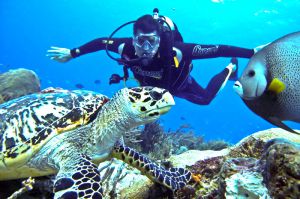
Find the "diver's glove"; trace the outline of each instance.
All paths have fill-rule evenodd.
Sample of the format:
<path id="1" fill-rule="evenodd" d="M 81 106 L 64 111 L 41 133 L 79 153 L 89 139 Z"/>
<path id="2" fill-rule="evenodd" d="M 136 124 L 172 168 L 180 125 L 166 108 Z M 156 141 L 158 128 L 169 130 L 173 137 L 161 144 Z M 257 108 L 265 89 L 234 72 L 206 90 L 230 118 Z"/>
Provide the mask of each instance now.
<path id="1" fill-rule="evenodd" d="M 47 52 L 46 56 L 50 57 L 50 59 L 57 61 L 62 63 L 67 62 L 73 58 L 71 54 L 71 50 L 66 48 L 63 48 L 52 46 L 51 49 L 47 50 Z"/>
<path id="2" fill-rule="evenodd" d="M 229 67 L 231 67 L 231 71 L 232 71 L 229 77 L 229 80 L 236 81 L 238 78 L 238 59 L 236 57 L 232 57 L 230 61 L 230 63 L 227 67 L 230 71 Z"/>
<path id="3" fill-rule="evenodd" d="M 258 46 L 253 49 L 254 50 L 254 54 L 261 50 L 262 49 L 266 46 L 270 44 L 272 42 L 269 42 L 269 43 Z"/>
<path id="4" fill-rule="evenodd" d="M 112 74 L 109 80 L 109 85 L 117 83 L 120 83 L 121 80 L 123 80 L 123 77 L 119 76 L 121 75 L 116 74 Z"/>

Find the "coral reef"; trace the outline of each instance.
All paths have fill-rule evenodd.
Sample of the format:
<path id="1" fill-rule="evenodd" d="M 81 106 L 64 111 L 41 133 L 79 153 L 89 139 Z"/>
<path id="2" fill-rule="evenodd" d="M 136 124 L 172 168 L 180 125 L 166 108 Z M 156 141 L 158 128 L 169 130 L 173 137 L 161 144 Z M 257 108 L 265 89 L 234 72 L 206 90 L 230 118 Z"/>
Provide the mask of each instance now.
<path id="1" fill-rule="evenodd" d="M 104 189 L 109 198 L 124 198 L 141 199 L 146 198 L 150 199 L 171 198 L 186 199 L 195 198 L 200 199 L 221 198 L 262 198 L 266 199 L 273 198 L 296 198 L 300 195 L 299 191 L 300 183 L 300 136 L 278 129 L 268 129 L 268 130 L 252 134 L 233 146 L 218 151 L 208 150 L 203 151 L 195 150 L 189 150 L 177 155 L 171 153 L 171 157 L 167 159 L 170 165 L 177 167 L 185 167 L 192 172 L 193 177 L 189 184 L 184 188 L 173 193 L 152 182 L 145 176 L 141 175 L 140 171 L 120 161 L 116 160 L 102 163 L 99 167 L 103 181 Z M 146 128 L 147 134 L 143 135 L 144 129 L 140 128 L 128 134 L 126 141 L 146 151 L 157 150 L 149 143 L 156 141 L 162 144 L 166 144 L 156 137 L 165 139 L 164 141 L 178 138 L 171 143 L 172 153 L 177 145 L 173 145 L 172 143 L 192 143 L 185 140 L 186 136 L 181 136 L 182 129 L 170 136 L 171 133 L 164 135 L 162 130 L 156 122 Z M 34 185 L 39 187 L 22 195 L 22 197 L 33 198 L 39 194 L 46 198 L 50 197 L 49 190 L 44 189 L 43 194 L 40 193 L 46 185 L 37 185 L 38 179 Z M 145 146 L 141 146 L 142 138 L 148 138 L 153 140 L 150 142 L 146 140 Z M 155 131 L 155 137 L 151 137 L 151 132 Z M 16 192 L 19 188 L 14 189 Z"/>
<path id="2" fill-rule="evenodd" d="M 263 183 L 263 179 L 260 173 L 256 172 L 245 171 L 241 171 L 241 172 L 236 173 L 227 178 L 224 184 L 226 185 L 226 189 L 222 196 L 219 196 L 219 198 L 239 198 L 243 199 L 244 198 L 259 198 L 270 199 L 271 197 L 269 196 L 267 188 L 265 187 Z"/>
<path id="3" fill-rule="evenodd" d="M 261 166 L 258 160 L 252 157 L 248 158 L 240 157 L 242 158 L 229 158 L 223 163 L 222 167 L 218 176 L 219 188 L 218 192 L 220 198 L 230 198 L 234 197 L 241 198 L 269 198 L 268 191 L 262 182 L 263 182 L 263 178 L 261 174 Z"/>
<path id="4" fill-rule="evenodd" d="M 215 197 L 219 194 L 217 194 L 218 190 L 218 175 L 221 169 L 223 163 L 225 159 L 223 156 L 217 156 L 219 157 L 214 157 L 202 160 L 197 162 L 193 165 L 190 167 L 188 167 L 193 174 L 195 176 L 199 176 L 199 181 L 195 180 L 195 177 L 194 180 L 198 183 L 194 185 L 196 190 L 196 195 L 203 197 Z"/>
<path id="5" fill-rule="evenodd" d="M 195 150 L 189 150 L 181 154 L 177 155 L 172 155 L 169 159 L 168 157 L 167 161 L 170 161 L 174 167 L 184 167 L 188 166 L 190 167 L 194 165 L 198 162 L 210 159 L 210 158 L 227 156 L 229 152 L 229 150 L 228 149 L 224 149 L 219 151 L 207 150 L 203 151 Z"/>
<path id="6" fill-rule="evenodd" d="M 0 74 L 0 104 L 15 98 L 17 98 L 21 96 L 37 92 L 41 91 L 40 90 L 40 83 L 39 79 L 35 73 L 33 71 L 25 69 L 19 68 L 21 69 L 11 70 L 7 72 Z"/>
<path id="7" fill-rule="evenodd" d="M 232 147 L 230 151 L 229 156 L 233 158 L 242 157 L 250 157 L 257 158 L 261 157 L 265 143 L 262 139 L 256 138 L 252 136 L 249 136 L 246 141 L 241 142 L 236 145 L 238 147 Z"/>
<path id="8" fill-rule="evenodd" d="M 263 141 L 265 143 L 269 141 L 270 140 L 277 138 L 285 138 L 291 141 L 296 143 L 300 143 L 300 136 L 294 133 L 289 132 L 280 128 L 272 128 L 265 130 L 254 133 L 249 136 L 248 136 L 243 139 L 237 144 L 235 145 L 237 146 L 242 145 L 240 144 L 247 142 L 251 142 L 248 140 L 253 138 L 257 140 L 259 139 Z M 300 132 L 299 130 L 294 130 L 297 131 L 299 134 Z"/>
<path id="9" fill-rule="evenodd" d="M 296 198 L 300 195 L 299 191 L 300 183 L 300 146 L 300 136 L 288 132 L 281 129 L 268 129 L 268 130 L 255 133 L 245 138 L 237 144 L 229 148 L 227 152 L 224 150 L 220 151 L 220 156 L 213 156 L 206 155 L 206 158 L 200 157 L 197 158 L 202 160 L 196 162 L 191 165 L 190 155 L 186 156 L 186 159 L 183 158 L 185 153 L 178 156 L 172 156 L 169 160 L 174 164 L 182 166 L 185 160 L 189 166 L 187 166 L 193 174 L 194 178 L 189 185 L 189 190 L 194 188 L 195 194 L 194 198 L 286 198 Z M 282 139 L 282 137 L 287 138 L 288 141 Z M 195 155 L 202 153 L 193 153 Z M 184 195 L 183 191 L 180 195 Z"/>
<path id="10" fill-rule="evenodd" d="M 276 139 L 269 141 L 266 145 L 265 153 L 263 159 L 265 162 L 263 173 L 264 181 L 269 191 L 272 198 L 295 198 L 295 196 L 300 196 L 300 145 L 285 139 Z"/>
<path id="11" fill-rule="evenodd" d="M 147 154 L 150 158 L 158 160 L 164 160 L 168 158 L 174 154 L 178 155 L 187 151 L 188 150 L 220 150 L 228 147 L 230 145 L 224 141 L 220 140 L 205 142 L 203 136 L 196 135 L 192 128 L 186 124 L 180 126 L 177 130 L 173 131 L 164 132 L 163 128 L 157 120 L 156 122 L 149 124 L 145 125 L 144 129 L 140 129 L 133 131 L 135 132 L 128 133 L 129 135 L 125 140 L 126 145 L 127 145 L 141 151 L 142 153 Z"/>

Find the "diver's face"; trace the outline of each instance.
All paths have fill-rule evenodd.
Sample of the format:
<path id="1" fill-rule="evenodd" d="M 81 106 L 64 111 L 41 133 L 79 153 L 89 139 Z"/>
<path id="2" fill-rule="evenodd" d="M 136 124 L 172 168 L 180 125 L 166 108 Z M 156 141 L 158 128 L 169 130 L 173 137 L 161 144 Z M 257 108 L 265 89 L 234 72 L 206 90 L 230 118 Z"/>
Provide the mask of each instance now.
<path id="1" fill-rule="evenodd" d="M 158 35 L 157 31 L 154 31 L 150 33 L 144 33 L 138 30 L 136 35 L 133 38 L 133 45 L 135 49 L 136 54 L 138 57 L 142 57 L 153 58 L 154 56 L 157 52 L 159 47 L 160 39 L 159 35 Z"/>

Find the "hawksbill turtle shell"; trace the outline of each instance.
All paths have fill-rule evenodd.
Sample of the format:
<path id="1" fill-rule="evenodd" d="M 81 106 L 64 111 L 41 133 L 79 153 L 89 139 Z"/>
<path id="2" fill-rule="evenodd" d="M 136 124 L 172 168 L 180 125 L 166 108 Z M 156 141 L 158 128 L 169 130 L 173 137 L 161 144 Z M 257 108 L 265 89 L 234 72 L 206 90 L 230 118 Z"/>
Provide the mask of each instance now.
<path id="1" fill-rule="evenodd" d="M 102 105 L 108 101 L 107 97 L 101 94 L 95 92 L 89 91 L 76 90 L 72 91 L 62 90 L 57 91 L 51 90 L 51 92 L 46 92 L 28 95 L 8 102 L 0 106 L 0 169 L 3 167 L 18 167 L 24 164 L 47 142 L 56 135 L 86 124 L 92 121 L 96 116 Z"/>
<path id="2" fill-rule="evenodd" d="M 138 87 L 134 88 L 125 88 L 120 90 L 110 99 L 103 95 L 88 91 L 71 91 L 49 92 L 27 96 L 10 101 L 0 106 L 1 127 L 0 138 L 1 147 L 0 158 L 0 180 L 4 180 L 55 174 L 54 189 L 55 198 L 103 198 L 100 173 L 97 169 L 97 164 L 110 158 L 118 158 L 138 169 L 152 180 L 174 190 L 181 188 L 187 184 L 191 177 L 191 173 L 183 168 L 174 168 L 167 170 L 151 161 L 149 159 L 119 142 L 120 138 L 127 132 L 140 125 L 155 121 L 159 116 L 168 112 L 175 103 L 173 97 L 167 90 L 154 87 Z"/>

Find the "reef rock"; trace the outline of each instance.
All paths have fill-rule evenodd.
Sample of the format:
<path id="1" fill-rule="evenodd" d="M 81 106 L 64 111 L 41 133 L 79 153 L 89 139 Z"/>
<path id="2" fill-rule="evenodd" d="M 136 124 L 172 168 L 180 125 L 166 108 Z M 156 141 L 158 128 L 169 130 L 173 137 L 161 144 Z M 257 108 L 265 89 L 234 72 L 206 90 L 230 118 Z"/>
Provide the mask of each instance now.
<path id="1" fill-rule="evenodd" d="M 273 128 L 262 131 L 260 131 L 246 137 L 239 142 L 237 144 L 230 148 L 229 156 L 232 157 L 250 157 L 257 158 L 259 159 L 262 155 L 264 147 L 265 144 L 270 140 L 277 138 L 286 138 L 286 139 L 296 143 L 300 143 L 300 136 L 280 128 Z"/>
<path id="2" fill-rule="evenodd" d="M 180 166 L 184 166 L 184 162 L 186 162 L 193 175 L 194 179 L 190 184 L 194 189 L 196 198 L 287 198 L 296 198 L 300 195 L 299 191 L 300 183 L 300 151 L 299 146 L 300 140 L 300 136 L 278 128 L 275 128 L 255 133 L 245 138 L 235 145 L 227 149 L 227 153 L 223 153 L 223 155 L 213 157 L 208 155 L 204 159 L 196 155 L 201 153 L 192 153 L 200 159 L 191 166 L 191 157 L 187 156 L 189 158 L 185 161 L 181 155 Z M 277 141 L 284 137 L 289 141 L 281 142 Z"/>
<path id="3" fill-rule="evenodd" d="M 262 198 L 267 199 L 271 198 L 268 193 L 268 189 L 264 186 L 263 182 L 263 178 L 260 173 L 256 172 L 251 172 L 243 171 L 245 172 L 241 172 L 234 174 L 228 178 L 227 178 L 225 183 L 227 188 L 225 194 L 224 198 L 238 198 L 242 199 L 251 198 Z"/>
<path id="4" fill-rule="evenodd" d="M 184 167 L 193 165 L 197 162 L 201 160 L 204 160 L 215 157 L 224 156 L 228 154 L 228 149 L 224 149 L 219 151 L 207 150 L 202 151 L 196 150 L 189 150 L 181 154 L 177 155 L 173 155 L 167 160 L 171 162 L 174 167 Z"/>
<path id="5" fill-rule="evenodd" d="M 39 92 L 40 90 L 40 81 L 36 74 L 33 71 L 21 68 L 14 70 L 10 70 L 7 72 L 0 74 L 0 104 L 2 103 L 18 97 L 33 93 Z"/>
<path id="6" fill-rule="evenodd" d="M 254 158 L 228 158 L 223 164 L 218 176 L 219 190 L 218 188 L 219 197 L 222 198 L 266 198 L 264 199 L 270 198 L 268 191 L 263 182 L 263 177 L 260 171 L 261 171 L 259 161 Z"/>
<path id="7" fill-rule="evenodd" d="M 268 142 L 265 149 L 265 153 L 262 159 L 265 162 L 262 174 L 264 178 L 264 181 L 270 193 L 273 198 L 293 198 L 300 197 L 300 145 L 285 139 L 275 139 Z"/>
<path id="8" fill-rule="evenodd" d="M 277 138 L 284 138 L 293 142 L 300 143 L 300 135 L 298 135 L 282 129 L 280 128 L 273 128 L 269 129 L 257 132 L 250 135 L 240 141 L 237 145 L 237 146 L 245 142 L 249 142 L 248 140 L 252 138 L 259 139 L 265 142 L 265 143 L 269 141 L 270 140 Z M 300 133 L 300 131 L 293 129 L 297 132 Z"/>
<path id="9" fill-rule="evenodd" d="M 130 199 L 139 198 L 149 198 L 149 193 L 150 187 L 154 184 L 147 177 L 143 175 L 136 169 L 127 165 L 127 164 L 119 160 L 114 159 L 113 161 L 108 162 L 104 162 L 99 165 L 99 168 L 102 179 L 102 183 L 106 196 L 110 196 L 110 198 L 126 198 Z"/>

